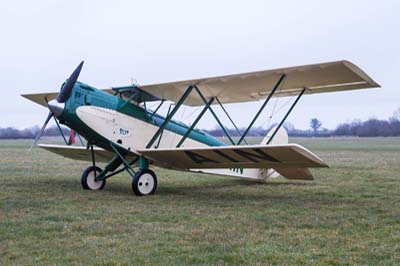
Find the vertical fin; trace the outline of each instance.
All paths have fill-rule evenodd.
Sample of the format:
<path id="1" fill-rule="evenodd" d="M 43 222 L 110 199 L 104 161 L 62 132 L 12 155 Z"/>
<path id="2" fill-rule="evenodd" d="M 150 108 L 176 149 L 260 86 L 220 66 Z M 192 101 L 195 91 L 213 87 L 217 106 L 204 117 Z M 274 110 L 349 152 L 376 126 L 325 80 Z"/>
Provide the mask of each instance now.
<path id="1" fill-rule="evenodd" d="M 289 141 L 288 134 L 284 127 L 281 127 L 275 136 L 270 144 L 287 144 Z M 260 144 L 265 145 L 266 145 L 276 128 L 277 127 L 273 127 L 267 134 L 263 139 Z"/>
<path id="2" fill-rule="evenodd" d="M 272 140 L 270 144 L 287 144 L 289 140 L 287 132 L 284 127 L 281 127 L 276 134 Z M 266 180 L 269 178 L 276 178 L 280 176 L 278 172 L 273 169 L 269 169 L 261 168 L 263 169 L 259 169 L 258 174 L 259 177 L 264 179 Z M 276 127 L 273 127 L 267 134 L 263 139 L 260 144 L 265 145 L 267 144 L 273 133 L 276 129 Z"/>

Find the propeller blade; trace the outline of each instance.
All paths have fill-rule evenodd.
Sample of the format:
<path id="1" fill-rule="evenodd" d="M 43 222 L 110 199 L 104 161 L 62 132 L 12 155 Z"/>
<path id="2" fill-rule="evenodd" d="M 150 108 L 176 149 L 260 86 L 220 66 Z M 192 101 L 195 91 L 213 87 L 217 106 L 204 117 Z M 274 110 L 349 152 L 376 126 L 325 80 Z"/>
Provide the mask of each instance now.
<path id="1" fill-rule="evenodd" d="M 29 150 L 30 152 L 35 145 L 36 147 L 36 145 L 43 133 L 49 121 L 53 116 L 53 113 L 49 112 L 49 113 L 41 129 L 37 135 L 34 142 L 33 143 Z"/>
<path id="2" fill-rule="evenodd" d="M 78 78 L 80 73 L 83 66 L 84 61 L 82 61 L 74 71 L 68 79 L 64 85 L 61 89 L 59 94 L 57 97 L 57 102 L 62 103 L 66 101 L 72 90 Z"/>

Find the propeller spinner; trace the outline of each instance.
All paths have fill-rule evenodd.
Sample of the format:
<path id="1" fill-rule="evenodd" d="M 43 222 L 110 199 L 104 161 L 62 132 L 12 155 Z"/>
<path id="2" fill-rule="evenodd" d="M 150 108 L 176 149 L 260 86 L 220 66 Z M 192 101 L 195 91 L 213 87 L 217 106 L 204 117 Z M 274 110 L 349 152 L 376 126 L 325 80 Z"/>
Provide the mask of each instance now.
<path id="1" fill-rule="evenodd" d="M 38 133 L 31 147 L 30 146 L 30 150 L 35 146 L 44 132 L 45 129 L 48 123 L 53 116 L 57 116 L 56 117 L 60 116 L 64 109 L 65 103 L 65 102 L 68 98 L 78 78 L 80 73 L 83 66 L 84 61 L 82 61 L 70 76 L 64 84 L 61 89 L 56 99 L 49 101 L 46 100 L 48 107 L 50 111 L 41 129 Z"/>

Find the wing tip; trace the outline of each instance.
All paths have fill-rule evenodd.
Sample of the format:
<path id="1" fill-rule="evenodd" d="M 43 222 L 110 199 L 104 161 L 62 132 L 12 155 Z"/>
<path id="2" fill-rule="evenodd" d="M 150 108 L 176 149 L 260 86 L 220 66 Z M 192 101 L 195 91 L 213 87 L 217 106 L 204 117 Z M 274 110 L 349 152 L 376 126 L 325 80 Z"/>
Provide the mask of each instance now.
<path id="1" fill-rule="evenodd" d="M 379 84 L 375 81 L 365 72 L 358 66 L 354 63 L 348 60 L 344 60 L 346 59 L 340 61 L 352 71 L 363 79 L 370 85 L 368 88 L 381 88 L 381 85 Z"/>
<path id="2" fill-rule="evenodd" d="M 291 145 L 300 152 L 302 153 L 304 152 L 307 154 L 304 156 L 311 156 L 313 161 L 319 165 L 316 167 L 325 168 L 329 168 L 331 167 L 318 156 L 311 151 L 304 147 L 298 144 L 294 143 L 288 143 Z"/>
<path id="3" fill-rule="evenodd" d="M 46 92 L 44 93 L 26 93 L 20 94 L 20 96 L 33 102 L 42 106 L 47 107 L 47 104 L 45 98 L 46 96 L 48 100 L 51 100 L 57 97 L 55 96 L 59 94 L 55 92 Z"/>
<path id="4" fill-rule="evenodd" d="M 32 94 L 20 94 L 20 96 L 26 99 L 31 100 L 30 97 Z"/>

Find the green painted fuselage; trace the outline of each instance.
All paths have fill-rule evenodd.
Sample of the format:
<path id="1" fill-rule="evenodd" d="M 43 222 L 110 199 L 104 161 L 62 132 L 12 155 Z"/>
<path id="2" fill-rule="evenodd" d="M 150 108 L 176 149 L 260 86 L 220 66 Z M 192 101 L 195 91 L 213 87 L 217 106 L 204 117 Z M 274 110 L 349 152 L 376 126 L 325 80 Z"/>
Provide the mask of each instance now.
<path id="1" fill-rule="evenodd" d="M 81 82 L 77 82 L 74 87 L 71 94 L 65 104 L 64 110 L 58 118 L 60 123 L 64 124 L 77 132 L 84 137 L 90 142 L 98 146 L 111 151 L 110 141 L 91 128 L 87 126 L 84 122 L 80 120 L 76 112 L 77 108 L 81 106 L 95 106 L 117 111 L 118 112 L 158 127 L 165 121 L 165 118 L 157 114 L 154 114 L 152 110 L 146 110 L 140 106 L 128 102 L 121 98 L 95 88 Z M 223 146 L 225 143 L 204 132 L 194 129 L 189 133 L 188 138 L 200 142 L 209 146 Z M 186 133 L 189 127 L 183 123 L 170 120 L 165 129 L 166 130 L 182 136 Z"/>

